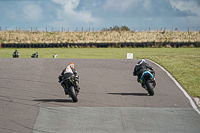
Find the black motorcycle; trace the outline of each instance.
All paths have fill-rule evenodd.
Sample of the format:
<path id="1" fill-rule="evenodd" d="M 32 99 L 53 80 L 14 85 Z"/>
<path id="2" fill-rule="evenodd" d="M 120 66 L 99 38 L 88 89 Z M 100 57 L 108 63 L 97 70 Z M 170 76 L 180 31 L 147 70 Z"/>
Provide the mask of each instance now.
<path id="1" fill-rule="evenodd" d="M 13 54 L 13 58 L 19 58 L 19 53 L 16 49 L 15 52 Z"/>
<path id="2" fill-rule="evenodd" d="M 78 94 L 76 87 L 76 82 L 75 84 L 76 80 L 75 82 L 75 76 L 72 74 L 73 75 L 69 74 L 71 75 L 67 75 L 64 77 L 63 78 L 61 82 L 61 84 L 65 84 L 64 85 L 63 87 L 66 95 L 70 95 L 68 96 L 71 97 L 73 102 L 77 102 L 78 100 L 77 96 Z"/>
<path id="3" fill-rule="evenodd" d="M 141 78 L 142 80 L 143 78 L 143 88 L 145 88 L 148 92 L 150 96 L 153 96 L 154 94 L 154 89 L 156 85 L 155 76 L 155 72 L 153 70 L 149 70 L 144 72 L 143 73 L 143 74 Z"/>
<path id="4" fill-rule="evenodd" d="M 32 54 L 31 58 L 38 58 L 38 52 L 37 52 L 33 54 Z"/>

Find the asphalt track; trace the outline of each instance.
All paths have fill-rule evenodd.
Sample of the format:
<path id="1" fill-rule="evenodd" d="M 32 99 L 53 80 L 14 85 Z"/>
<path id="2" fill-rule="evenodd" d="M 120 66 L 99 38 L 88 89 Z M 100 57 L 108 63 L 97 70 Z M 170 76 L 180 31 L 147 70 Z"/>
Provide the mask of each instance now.
<path id="1" fill-rule="evenodd" d="M 131 132 L 176 132 L 187 133 L 185 132 L 195 133 L 200 132 L 200 116 L 198 112 L 194 110 L 189 100 L 175 83 L 160 67 L 149 61 L 146 61 L 156 70 L 156 79 L 157 83 L 154 96 L 149 96 L 139 83 L 136 82 L 136 78 L 132 74 L 134 66 L 138 60 L 116 59 L 29 59 L 0 58 L 0 133 L 54 133 L 79 132 L 83 133 L 92 132 L 98 133 L 111 132 Z M 58 81 L 57 77 L 69 61 L 75 63 L 80 79 L 80 85 L 81 89 L 78 97 L 79 101 L 76 103 L 72 103 L 71 99 L 65 95 L 63 90 Z"/>

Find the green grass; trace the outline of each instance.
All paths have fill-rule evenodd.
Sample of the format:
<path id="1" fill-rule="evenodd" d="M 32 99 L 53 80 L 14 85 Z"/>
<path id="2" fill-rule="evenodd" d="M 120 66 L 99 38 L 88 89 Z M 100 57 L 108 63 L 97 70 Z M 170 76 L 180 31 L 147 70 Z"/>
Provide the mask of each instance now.
<path id="1" fill-rule="evenodd" d="M 127 52 L 128 53 L 133 53 L 135 59 L 143 58 L 152 60 L 159 64 L 169 71 L 176 79 L 187 91 L 190 94 L 194 97 L 200 97 L 200 48 L 31 48 L 29 49 L 21 48 L 16 49 L 20 52 L 20 58 L 30 58 L 33 53 L 38 52 L 39 56 L 39 58 L 51 58 L 53 54 L 58 54 L 57 58 L 78 58 L 82 59 L 84 58 L 89 59 L 93 58 L 94 59 L 126 59 Z M 11 48 L 1 48 L 0 51 L 0 58 L 12 58 L 12 53 L 13 53 L 15 49 Z"/>

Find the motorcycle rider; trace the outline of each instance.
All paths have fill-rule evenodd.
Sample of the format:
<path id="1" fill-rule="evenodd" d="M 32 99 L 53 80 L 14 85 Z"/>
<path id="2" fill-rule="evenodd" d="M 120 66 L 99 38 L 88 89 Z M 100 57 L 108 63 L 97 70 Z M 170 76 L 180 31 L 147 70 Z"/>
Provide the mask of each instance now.
<path id="1" fill-rule="evenodd" d="M 13 54 L 13 58 L 18 58 L 19 57 L 19 53 L 16 49 Z"/>
<path id="2" fill-rule="evenodd" d="M 153 67 L 152 67 L 147 63 L 146 62 L 144 59 L 141 59 L 135 66 L 133 74 L 134 76 L 138 76 L 137 81 L 141 83 L 142 87 L 144 87 L 143 79 L 141 79 L 141 78 L 145 71 L 147 71 L 147 68 L 151 70 L 153 70 Z M 155 73 L 154 70 L 153 73 Z M 154 80 L 155 82 L 155 79 Z"/>
<path id="3" fill-rule="evenodd" d="M 75 65 L 73 63 L 69 63 L 59 76 L 58 79 L 60 80 L 57 82 L 61 83 L 61 86 L 65 89 L 65 85 L 62 81 L 63 77 L 68 76 L 70 75 L 68 74 L 73 75 L 75 76 L 75 78 L 76 87 L 75 88 L 78 93 L 79 93 L 80 88 L 79 85 L 79 77 L 76 70 L 75 69 Z M 69 93 L 65 90 L 65 94 L 67 95 Z"/>

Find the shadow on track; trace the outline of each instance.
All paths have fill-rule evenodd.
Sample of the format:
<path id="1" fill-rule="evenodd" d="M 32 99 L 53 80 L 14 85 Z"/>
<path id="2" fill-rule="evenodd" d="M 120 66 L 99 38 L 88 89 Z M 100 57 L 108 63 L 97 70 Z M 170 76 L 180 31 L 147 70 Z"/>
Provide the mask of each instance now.
<path id="1" fill-rule="evenodd" d="M 140 96 L 148 96 L 148 93 L 108 93 L 106 94 L 117 95 L 127 95 Z"/>
<path id="2" fill-rule="evenodd" d="M 47 102 L 61 102 L 59 103 L 64 102 L 72 102 L 72 100 L 68 99 L 36 99 L 32 101 L 36 101 Z"/>

